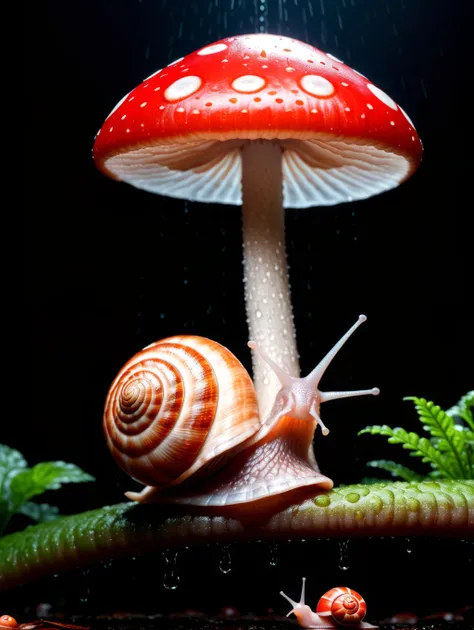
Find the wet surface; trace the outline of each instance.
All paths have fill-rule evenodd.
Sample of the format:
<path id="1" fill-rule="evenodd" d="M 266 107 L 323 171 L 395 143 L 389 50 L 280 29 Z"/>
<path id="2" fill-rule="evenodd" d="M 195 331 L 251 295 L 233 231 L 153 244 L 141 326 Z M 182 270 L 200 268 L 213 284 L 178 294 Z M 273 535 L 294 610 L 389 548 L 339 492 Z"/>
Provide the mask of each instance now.
<path id="1" fill-rule="evenodd" d="M 474 541 L 388 537 L 353 540 L 310 540 L 267 544 L 263 542 L 208 546 L 140 555 L 78 568 L 0 594 L 0 614 L 11 614 L 20 623 L 43 619 L 113 630 L 196 628 L 297 628 L 294 620 L 285 618 L 290 606 L 279 594 L 281 590 L 293 598 L 299 597 L 302 577 L 307 579 L 306 600 L 314 611 L 320 597 L 332 587 L 344 585 L 355 589 L 367 602 L 366 620 L 384 627 L 443 628 L 474 628 L 472 584 L 464 576 L 472 574 Z"/>
<path id="2" fill-rule="evenodd" d="M 205 615 L 196 611 L 165 616 L 151 616 L 139 615 L 127 616 L 125 613 L 92 618 L 88 617 L 78 617 L 71 620 L 61 619 L 61 624 L 74 624 L 77 630 L 78 625 L 88 630 L 242 630 L 290 630 L 299 628 L 296 622 L 272 615 L 265 617 L 259 617 L 251 616 L 241 617 L 235 609 L 227 608 L 214 618 L 209 618 Z M 401 613 L 390 619 L 382 620 L 379 624 L 380 630 L 401 630 L 405 628 L 421 630 L 466 630 L 474 628 L 473 608 L 454 613 L 446 613 L 435 614 L 424 619 L 417 619 L 415 615 L 408 613 Z M 45 629 L 57 630 L 58 626 L 48 625 L 48 620 L 40 622 L 24 625 L 24 630 L 34 630 Z"/>

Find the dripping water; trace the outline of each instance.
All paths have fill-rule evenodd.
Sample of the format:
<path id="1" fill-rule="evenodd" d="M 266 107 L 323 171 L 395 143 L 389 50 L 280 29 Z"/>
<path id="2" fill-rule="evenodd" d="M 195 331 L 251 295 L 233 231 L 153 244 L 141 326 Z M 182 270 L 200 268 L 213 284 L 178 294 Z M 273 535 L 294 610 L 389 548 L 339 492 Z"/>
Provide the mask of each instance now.
<path id="1" fill-rule="evenodd" d="M 270 566 L 274 567 L 277 565 L 278 559 L 278 544 L 276 543 L 270 543 L 269 547 L 270 557 Z"/>
<path id="2" fill-rule="evenodd" d="M 83 569 L 81 572 L 84 579 L 84 589 L 79 596 L 79 600 L 83 605 L 89 602 L 91 596 L 90 585 L 89 587 L 90 581 L 90 569 Z"/>
<path id="3" fill-rule="evenodd" d="M 177 563 L 178 551 L 170 550 L 166 550 L 162 552 L 165 563 L 163 582 L 163 587 L 168 590 L 176 590 L 179 585 L 180 578 L 177 571 Z"/>
<path id="4" fill-rule="evenodd" d="M 349 557 L 348 553 L 349 545 L 349 540 L 344 540 L 342 541 L 338 541 L 339 553 L 339 569 L 346 572 L 349 568 Z"/>
<path id="5" fill-rule="evenodd" d="M 232 569 L 232 559 L 230 553 L 230 545 L 224 545 L 221 550 L 221 553 L 219 561 L 219 570 L 225 574 L 229 573 Z"/>

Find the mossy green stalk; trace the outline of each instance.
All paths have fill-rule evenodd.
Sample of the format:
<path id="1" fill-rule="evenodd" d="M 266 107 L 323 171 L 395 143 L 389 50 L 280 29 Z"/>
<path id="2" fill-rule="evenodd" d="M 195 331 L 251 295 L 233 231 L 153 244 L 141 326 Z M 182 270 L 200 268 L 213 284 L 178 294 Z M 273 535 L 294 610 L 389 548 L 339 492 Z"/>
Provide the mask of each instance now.
<path id="1" fill-rule="evenodd" d="M 215 542 L 228 543 L 243 540 L 274 540 L 323 537 L 392 536 L 426 535 L 460 537 L 474 537 L 474 481 L 444 481 L 404 482 L 387 482 L 368 485 L 354 485 L 339 487 L 252 523 L 231 516 L 178 513 L 163 505 L 138 505 L 134 503 L 123 503 L 67 517 L 38 525 L 0 539 L 0 591 L 76 566 L 84 567 L 100 560 L 154 550 Z"/>

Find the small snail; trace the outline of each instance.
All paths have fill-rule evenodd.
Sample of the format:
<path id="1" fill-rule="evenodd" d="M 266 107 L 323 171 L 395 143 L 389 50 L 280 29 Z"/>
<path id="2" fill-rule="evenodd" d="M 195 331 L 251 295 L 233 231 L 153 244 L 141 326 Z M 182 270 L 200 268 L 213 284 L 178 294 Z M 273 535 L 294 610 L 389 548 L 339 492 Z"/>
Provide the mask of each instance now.
<path id="1" fill-rule="evenodd" d="M 320 629 L 335 628 L 339 625 L 348 627 L 352 629 L 379 628 L 363 621 L 367 610 L 365 601 L 359 593 L 347 587 L 337 587 L 331 589 L 322 596 L 317 605 L 315 613 L 305 602 L 305 584 L 306 578 L 303 578 L 300 602 L 295 602 L 281 590 L 280 594 L 289 601 L 294 608 L 286 615 L 295 614 L 299 625 L 303 628 L 316 628 Z"/>
<path id="2" fill-rule="evenodd" d="M 325 435 L 329 432 L 320 419 L 319 409 L 322 402 L 339 398 L 379 393 L 378 389 L 343 392 L 321 392 L 317 387 L 328 365 L 342 346 L 366 317 L 362 315 L 310 374 L 302 379 L 286 375 L 253 341 L 248 344 L 275 372 L 281 384 L 271 412 L 267 418 L 259 418 L 257 398 L 250 376 L 235 356 L 219 343 L 197 336 L 174 336 L 149 345 L 127 362 L 112 383 L 106 399 L 103 423 L 107 443 L 118 465 L 135 479 L 148 487 L 141 492 L 127 492 L 126 497 L 139 502 L 162 501 L 204 506 L 225 506 L 252 503 L 305 488 L 318 487 L 331 490 L 333 482 L 319 472 L 312 446 L 313 436 L 318 423 Z"/>
<path id="3" fill-rule="evenodd" d="M 20 624 L 11 616 L 7 614 L 0 616 L 0 630 L 46 630 L 50 629 L 55 630 L 58 628 L 68 630 L 89 630 L 89 627 L 73 625 L 54 621 L 39 619 L 32 622 Z"/>

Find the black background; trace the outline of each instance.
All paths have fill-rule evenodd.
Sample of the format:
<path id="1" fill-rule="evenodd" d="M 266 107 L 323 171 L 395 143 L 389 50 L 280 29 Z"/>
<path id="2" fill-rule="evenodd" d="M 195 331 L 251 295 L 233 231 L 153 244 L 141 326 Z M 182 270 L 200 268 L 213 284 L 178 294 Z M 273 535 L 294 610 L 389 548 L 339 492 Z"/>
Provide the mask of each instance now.
<path id="1" fill-rule="evenodd" d="M 335 207 L 286 211 L 288 256 L 302 373 L 309 371 L 362 312 L 369 318 L 334 362 L 323 381 L 324 389 L 381 387 L 380 397 L 334 402 L 323 407 L 324 422 L 333 430 L 324 441 L 318 433 L 315 449 L 322 470 L 338 483 L 358 482 L 367 472 L 364 463 L 370 459 L 393 456 L 422 471 L 418 463 L 380 438 L 355 435 L 369 423 L 418 429 L 411 403 L 401 401 L 404 395 L 419 395 L 448 408 L 473 386 L 468 358 L 472 351 L 472 248 L 468 228 L 467 134 L 470 125 L 464 100 L 468 86 L 467 61 L 458 48 L 463 35 L 458 3 L 451 0 L 411 2 L 407 0 L 292 0 L 261 3 L 251 1 L 87 0 L 75 3 L 52 1 L 30 4 L 25 12 L 25 66 L 22 81 L 28 106 L 24 136 L 25 225 L 24 234 L 25 388 L 19 420 L 1 428 L 0 440 L 22 451 L 30 463 L 60 459 L 78 464 L 97 478 L 97 483 L 70 487 L 46 498 L 59 504 L 65 514 L 120 501 L 123 490 L 133 486 L 110 458 L 102 436 L 101 417 L 107 388 L 123 363 L 140 348 L 163 337 L 184 332 L 208 336 L 228 346 L 250 370 L 242 280 L 240 211 L 235 207 L 191 203 L 153 195 L 110 180 L 97 171 L 90 155 L 94 136 L 114 104 L 153 71 L 199 47 L 229 35 L 264 30 L 299 38 L 339 57 L 363 73 L 400 103 L 414 121 L 425 148 L 424 161 L 415 176 L 397 189 L 371 199 Z M 300 574 L 292 576 L 293 592 L 299 589 Z M 177 603 L 187 607 L 186 596 L 177 594 Z"/>

